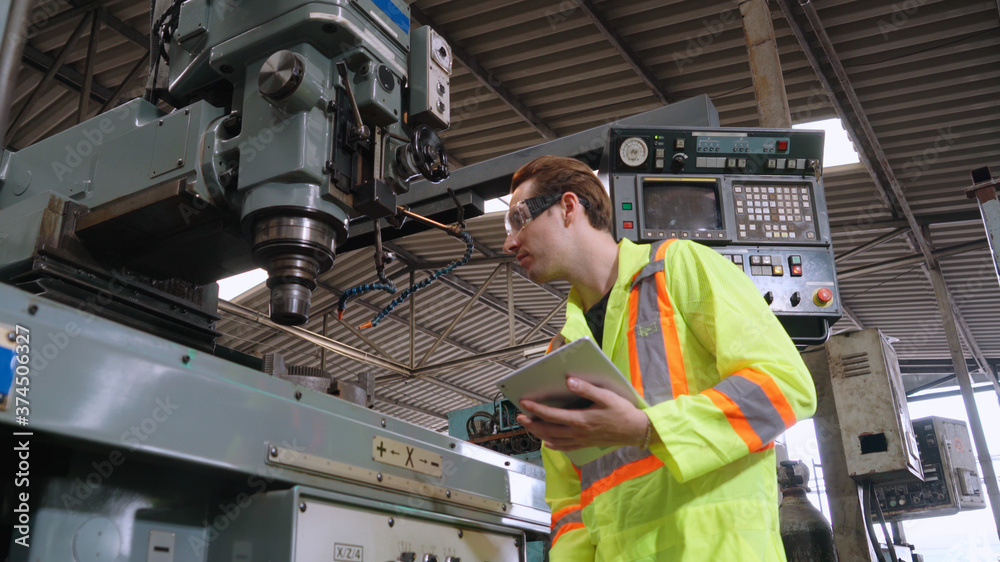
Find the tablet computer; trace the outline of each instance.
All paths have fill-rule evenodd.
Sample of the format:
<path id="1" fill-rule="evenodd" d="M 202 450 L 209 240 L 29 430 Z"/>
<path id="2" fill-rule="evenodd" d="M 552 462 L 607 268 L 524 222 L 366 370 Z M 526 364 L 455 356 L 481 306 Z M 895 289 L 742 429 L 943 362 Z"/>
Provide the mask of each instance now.
<path id="1" fill-rule="evenodd" d="M 549 406 L 567 409 L 581 409 L 590 406 L 591 402 L 571 392 L 566 386 L 566 377 L 572 375 L 602 388 L 608 389 L 625 398 L 638 408 L 646 408 L 646 403 L 627 379 L 588 336 L 565 345 L 499 380 L 497 385 L 504 395 L 520 407 L 520 400 L 527 399 Z"/>
<path id="2" fill-rule="evenodd" d="M 588 336 L 574 341 L 515 371 L 497 382 L 498 388 L 522 410 L 521 399 L 527 399 L 550 406 L 567 409 L 581 409 L 589 406 L 593 403 L 573 393 L 566 386 L 566 377 L 572 375 L 602 388 L 608 389 L 625 398 L 638 408 L 646 408 L 647 404 L 627 379 Z M 575 465 L 581 466 L 615 450 L 616 446 L 590 447 L 565 453 Z"/>

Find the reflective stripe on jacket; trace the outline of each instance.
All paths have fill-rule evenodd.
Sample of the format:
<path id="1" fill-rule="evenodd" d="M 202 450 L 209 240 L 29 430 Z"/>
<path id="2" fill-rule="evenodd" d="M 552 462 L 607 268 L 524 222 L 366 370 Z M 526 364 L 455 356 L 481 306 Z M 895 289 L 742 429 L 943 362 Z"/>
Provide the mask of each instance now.
<path id="1" fill-rule="evenodd" d="M 609 298 L 603 337 L 603 349 L 650 405 L 646 410 L 659 439 L 647 451 L 628 446 L 578 468 L 564 454 L 542 447 L 547 474 L 546 498 L 554 512 L 551 560 L 698 560 L 784 560 L 777 516 L 777 491 L 773 440 L 798 420 L 813 415 L 816 394 L 810 376 L 795 348 L 751 281 L 715 251 L 690 241 L 668 241 L 652 246 L 620 242 L 618 278 Z M 578 295 L 571 291 L 562 335 L 569 341 L 590 335 Z"/>

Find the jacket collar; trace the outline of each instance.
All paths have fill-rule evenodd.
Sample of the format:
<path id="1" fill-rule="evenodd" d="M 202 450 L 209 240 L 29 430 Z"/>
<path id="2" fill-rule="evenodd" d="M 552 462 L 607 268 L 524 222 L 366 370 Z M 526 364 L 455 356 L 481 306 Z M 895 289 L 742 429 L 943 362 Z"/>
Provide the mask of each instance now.
<path id="1" fill-rule="evenodd" d="M 632 279 L 649 261 L 649 244 L 636 244 L 626 239 L 619 242 L 618 276 L 612 289 L 607 308 L 607 318 L 620 319 L 627 311 L 630 284 Z M 590 334 L 582 307 L 582 299 L 574 287 L 570 292 L 566 310 L 566 322 L 561 332 L 568 342 Z M 610 356 L 618 346 L 618 341 L 622 331 L 622 321 L 605 322 L 603 338 L 603 350 Z"/>

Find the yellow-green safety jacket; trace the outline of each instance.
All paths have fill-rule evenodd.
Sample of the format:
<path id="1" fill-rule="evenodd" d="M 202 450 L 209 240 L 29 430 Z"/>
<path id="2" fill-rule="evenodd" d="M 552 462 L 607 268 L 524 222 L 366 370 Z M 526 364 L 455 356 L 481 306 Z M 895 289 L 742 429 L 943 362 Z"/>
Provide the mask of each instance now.
<path id="1" fill-rule="evenodd" d="M 648 450 L 628 446 L 577 468 L 563 453 L 542 447 L 546 473 L 546 499 L 552 511 L 551 561 L 785 561 L 777 514 L 778 500 L 773 440 L 795 423 L 814 414 L 816 398 L 812 379 L 790 339 L 750 279 L 715 251 L 687 239 L 640 246 L 624 239 L 619 245 L 618 277 L 608 300 L 602 348 L 650 405 L 646 410 L 657 436 Z M 571 291 L 562 335 L 568 342 L 590 334 L 578 293 Z"/>

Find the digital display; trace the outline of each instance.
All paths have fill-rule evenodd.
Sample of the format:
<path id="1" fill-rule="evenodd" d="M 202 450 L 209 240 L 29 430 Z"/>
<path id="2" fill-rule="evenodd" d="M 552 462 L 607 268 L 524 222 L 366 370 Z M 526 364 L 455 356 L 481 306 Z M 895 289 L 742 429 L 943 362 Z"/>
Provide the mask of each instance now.
<path id="1" fill-rule="evenodd" d="M 645 180 L 642 184 L 642 189 L 644 228 L 654 230 L 714 231 L 723 229 L 719 198 L 718 185 L 716 181 L 702 182 L 680 181 L 657 181 Z"/>

